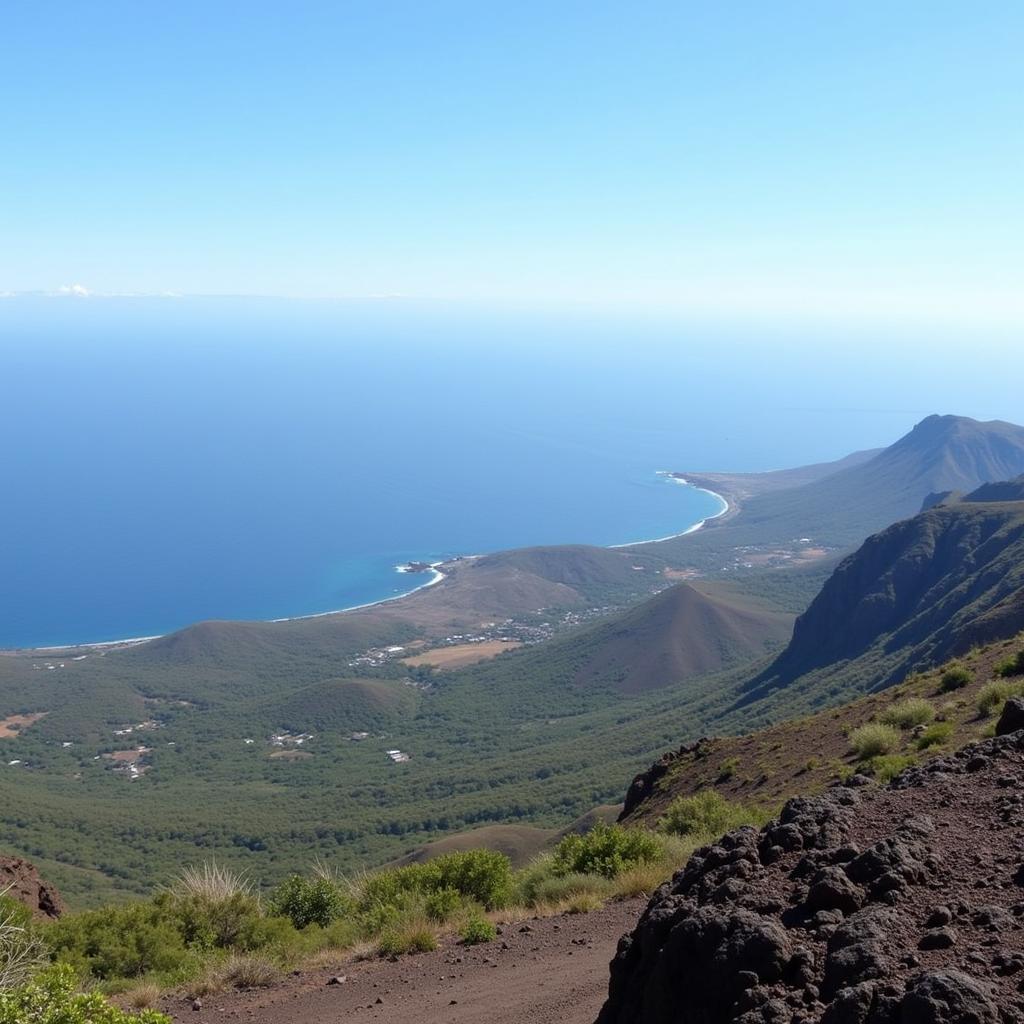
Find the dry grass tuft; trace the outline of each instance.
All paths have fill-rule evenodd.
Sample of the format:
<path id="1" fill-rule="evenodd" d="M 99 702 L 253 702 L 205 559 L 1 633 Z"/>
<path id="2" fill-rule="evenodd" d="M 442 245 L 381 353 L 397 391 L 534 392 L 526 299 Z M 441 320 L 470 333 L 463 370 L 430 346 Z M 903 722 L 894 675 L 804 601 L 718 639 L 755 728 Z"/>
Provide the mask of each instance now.
<path id="1" fill-rule="evenodd" d="M 21 924 L 15 910 L 4 911 L 0 908 L 0 990 L 16 988 L 22 985 L 38 970 L 48 962 L 46 951 L 41 943 Z M 0 891 L 0 897 L 5 896 L 10 886 Z"/>
<path id="2" fill-rule="evenodd" d="M 152 982 L 146 982 L 138 985 L 125 992 L 120 1001 L 133 1010 L 141 1010 L 148 1009 L 156 1005 L 162 994 L 160 986 Z"/>
<path id="3" fill-rule="evenodd" d="M 198 866 L 192 866 L 184 868 L 171 890 L 179 896 L 193 897 L 214 902 L 221 902 L 238 895 L 253 895 L 253 887 L 250 881 L 232 870 L 218 866 L 214 860 Z"/>

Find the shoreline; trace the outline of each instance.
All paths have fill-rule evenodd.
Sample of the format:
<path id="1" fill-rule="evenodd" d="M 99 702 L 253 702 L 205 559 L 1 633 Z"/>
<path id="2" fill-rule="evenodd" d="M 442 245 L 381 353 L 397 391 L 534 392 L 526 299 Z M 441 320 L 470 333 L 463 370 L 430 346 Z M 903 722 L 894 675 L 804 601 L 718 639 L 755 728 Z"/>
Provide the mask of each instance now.
<path id="1" fill-rule="evenodd" d="M 658 471 L 658 475 L 662 476 L 683 486 L 711 495 L 721 503 L 721 507 L 717 512 L 705 517 L 681 532 L 661 537 L 611 545 L 606 547 L 617 549 L 664 542 L 695 533 L 711 520 L 719 518 L 727 514 L 732 507 L 726 498 L 719 493 L 704 487 L 692 484 L 683 477 L 670 471 Z"/>
<path id="2" fill-rule="evenodd" d="M 249 622 L 280 623 L 313 619 L 362 610 L 397 601 L 434 586 L 446 579 L 447 575 L 439 569 L 445 561 L 427 563 L 432 573 L 431 579 L 405 592 L 376 600 L 321 612 L 267 619 L 243 620 Z M 30 647 L 0 648 L 0 656 L 22 656 L 36 654 L 44 658 L 48 653 L 82 650 L 112 649 L 143 644 L 171 634 L 167 633 L 123 639 Z M 605 545 L 608 549 L 619 549 L 664 542 L 695 533 L 711 520 L 719 518 L 729 512 L 732 506 L 720 493 L 690 483 L 683 477 L 667 470 L 658 470 L 656 474 L 681 485 L 709 494 L 718 499 L 722 506 L 717 512 L 705 517 L 681 532 L 657 538 Z M 400 574 L 410 574 L 408 567 L 413 562 L 393 567 Z M 481 557 L 478 555 L 465 556 L 455 556 L 447 561 L 463 560 Z"/>

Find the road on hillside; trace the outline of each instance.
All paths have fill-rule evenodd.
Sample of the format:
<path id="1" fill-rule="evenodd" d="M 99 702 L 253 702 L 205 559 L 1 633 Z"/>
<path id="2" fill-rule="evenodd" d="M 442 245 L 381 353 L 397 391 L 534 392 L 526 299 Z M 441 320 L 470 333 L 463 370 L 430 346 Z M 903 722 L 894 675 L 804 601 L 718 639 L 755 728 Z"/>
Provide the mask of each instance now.
<path id="1" fill-rule="evenodd" d="M 577 1024 L 592 1024 L 604 1000 L 608 983 L 608 967 L 620 935 L 632 928 L 645 902 L 635 899 L 611 904 L 596 912 L 505 924 L 497 941 L 466 949 L 451 939 L 436 952 L 402 957 L 393 962 L 382 960 L 340 962 L 290 977 L 275 988 L 207 997 L 197 1011 L 190 1000 L 170 1000 L 161 1007 L 177 1021 L 205 1024 L 235 1019 L 255 1024 L 334 1024 L 347 1021 L 384 1022 L 388 1024 Z M 339 984 L 327 984 L 332 977 L 346 979 Z"/>

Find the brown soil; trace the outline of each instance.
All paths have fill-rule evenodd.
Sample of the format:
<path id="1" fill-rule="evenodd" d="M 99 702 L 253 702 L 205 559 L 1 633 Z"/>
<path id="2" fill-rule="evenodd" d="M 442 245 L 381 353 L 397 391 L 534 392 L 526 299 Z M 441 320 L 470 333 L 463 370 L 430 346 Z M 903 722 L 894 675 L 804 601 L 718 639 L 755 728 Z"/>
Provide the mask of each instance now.
<path id="1" fill-rule="evenodd" d="M 151 752 L 153 748 L 143 747 L 126 750 L 116 751 L 104 755 L 107 759 L 122 763 L 130 763 L 137 762 Z"/>
<path id="2" fill-rule="evenodd" d="M 504 651 L 513 649 L 522 645 L 516 642 L 494 640 L 440 647 L 415 656 L 403 659 L 403 663 L 412 666 L 428 665 L 442 669 L 461 667 L 494 657 Z"/>
<path id="3" fill-rule="evenodd" d="M 27 728 L 44 717 L 46 712 L 32 714 L 12 715 L 0 720 L 0 739 L 16 737 Z"/>
<path id="4" fill-rule="evenodd" d="M 192 1000 L 170 1000 L 162 1008 L 177 1020 L 197 1024 L 236 1019 L 259 1024 L 334 1024 L 341 1021 L 380 1021 L 389 1024 L 571 1024 L 592 1024 L 606 996 L 609 965 L 620 933 L 632 926 L 643 904 L 639 899 L 613 903 L 599 911 L 504 925 L 496 942 L 465 948 L 450 939 L 435 953 L 402 957 L 395 961 L 340 962 L 294 976 L 272 989 L 212 996 L 204 1000 L 201 1011 L 192 1010 Z M 345 977 L 343 984 L 327 985 L 331 977 Z"/>

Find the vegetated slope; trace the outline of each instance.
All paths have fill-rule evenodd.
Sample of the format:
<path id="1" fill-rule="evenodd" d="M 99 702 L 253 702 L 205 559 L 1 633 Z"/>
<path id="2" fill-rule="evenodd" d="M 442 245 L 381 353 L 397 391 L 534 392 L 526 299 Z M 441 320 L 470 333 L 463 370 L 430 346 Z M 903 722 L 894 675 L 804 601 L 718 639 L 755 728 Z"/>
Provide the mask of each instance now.
<path id="1" fill-rule="evenodd" d="M 717 671 L 744 660 L 748 661 L 768 653 L 789 635 L 793 617 L 750 604 L 742 605 L 719 596 L 709 596 L 684 583 L 669 588 L 627 612 L 574 637 L 574 643 L 587 653 L 573 676 L 574 684 L 585 686 L 610 680 L 623 693 L 635 693 L 662 687 L 697 674 Z"/>
<path id="2" fill-rule="evenodd" d="M 687 1006 L 687 1019 L 707 1024 L 791 1021 L 869 1024 L 1004 1024 L 1024 1018 L 1024 1003 L 1017 975 L 1024 962 L 1024 930 L 1021 926 L 1019 834 L 1024 824 L 1020 788 L 1024 783 L 1024 730 L 973 745 L 900 775 L 888 789 L 862 785 L 861 776 L 814 799 L 796 798 L 763 830 L 740 829 L 695 853 L 684 869 L 654 896 L 633 932 L 622 940 L 611 966 L 610 993 L 597 1024 L 671 1024 Z"/>
<path id="3" fill-rule="evenodd" d="M 808 609 L 796 621 L 792 641 L 775 662 L 749 685 L 747 697 L 754 698 L 818 672 L 813 680 L 802 679 L 801 686 L 822 685 L 879 688 L 903 677 L 909 670 L 967 650 L 972 644 L 1012 634 L 1024 627 L 1024 501 L 978 501 L 973 494 L 962 501 L 935 506 L 872 537 L 840 564 Z"/>
<path id="4" fill-rule="evenodd" d="M 902 683 L 842 705 L 739 735 L 720 735 L 702 738 L 667 754 L 635 777 L 627 792 L 620 821 L 653 827 L 675 799 L 714 789 L 729 799 L 775 808 L 792 796 L 813 794 L 857 771 L 873 771 L 854 749 L 849 736 L 866 723 L 892 720 L 912 700 L 917 707 L 917 724 L 905 724 L 889 754 L 901 759 L 923 762 L 970 741 L 981 739 L 994 723 L 1000 704 L 978 700 L 995 676 L 997 665 L 1024 648 L 1024 633 L 1013 638 L 974 649 L 958 660 L 912 676 Z M 942 680 L 948 668 L 963 668 L 957 688 L 944 688 Z M 921 711 L 922 700 L 930 709 L 930 714 Z"/>
<path id="5" fill-rule="evenodd" d="M 928 496 L 940 492 L 971 491 L 987 482 L 1010 479 L 1024 473 L 1024 427 L 999 421 L 981 422 L 959 416 L 929 416 L 894 444 L 867 459 L 800 486 L 757 493 L 742 501 L 737 515 L 709 522 L 703 531 L 642 549 L 670 559 L 687 560 L 700 567 L 719 568 L 736 558 L 736 553 L 792 543 L 795 538 L 806 537 L 829 547 L 847 548 L 895 521 L 917 513 Z M 692 482 L 713 487 L 714 479 L 684 474 Z"/>
<path id="6" fill-rule="evenodd" d="M 399 680 L 342 678 L 318 683 L 289 692 L 286 696 L 267 698 L 256 706 L 262 720 L 277 721 L 282 729 L 297 732 L 309 730 L 374 731 L 393 728 L 411 719 L 418 702 L 418 694 L 415 688 Z"/>

